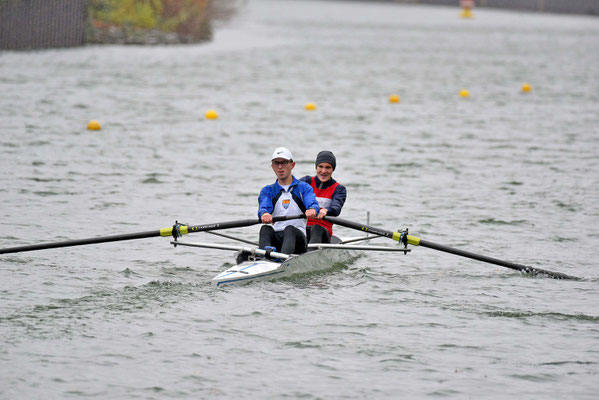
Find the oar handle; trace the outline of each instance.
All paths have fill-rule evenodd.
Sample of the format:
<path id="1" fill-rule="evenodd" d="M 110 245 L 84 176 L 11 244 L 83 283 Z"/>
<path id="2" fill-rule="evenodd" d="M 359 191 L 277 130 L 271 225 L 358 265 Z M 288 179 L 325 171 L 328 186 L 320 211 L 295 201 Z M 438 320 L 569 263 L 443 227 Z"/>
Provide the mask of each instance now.
<path id="1" fill-rule="evenodd" d="M 181 226 L 181 234 L 193 233 L 198 232 L 217 230 L 236 228 L 249 226 L 258 224 L 262 223 L 260 218 L 253 218 L 255 219 L 250 219 L 235 221 L 224 222 L 220 222 L 209 224 L 190 226 Z M 297 214 L 299 215 L 279 216 L 273 217 L 273 222 L 276 222 L 288 220 L 305 218 L 305 214 Z"/>

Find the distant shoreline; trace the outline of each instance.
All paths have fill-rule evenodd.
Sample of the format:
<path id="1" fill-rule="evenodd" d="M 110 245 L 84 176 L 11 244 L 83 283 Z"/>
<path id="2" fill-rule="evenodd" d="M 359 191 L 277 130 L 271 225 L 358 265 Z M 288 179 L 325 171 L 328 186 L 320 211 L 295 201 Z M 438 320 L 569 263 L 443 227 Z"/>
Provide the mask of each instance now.
<path id="1" fill-rule="evenodd" d="M 599 1 L 593 0 L 522 0 L 516 2 L 512 0 L 475 0 L 475 9 L 479 8 L 493 8 L 514 10 L 544 12 L 549 13 L 577 14 L 590 15 L 599 15 Z M 344 0 L 342 1 L 379 2 L 403 4 L 419 4 L 449 6 L 459 8 L 459 0 Z"/>

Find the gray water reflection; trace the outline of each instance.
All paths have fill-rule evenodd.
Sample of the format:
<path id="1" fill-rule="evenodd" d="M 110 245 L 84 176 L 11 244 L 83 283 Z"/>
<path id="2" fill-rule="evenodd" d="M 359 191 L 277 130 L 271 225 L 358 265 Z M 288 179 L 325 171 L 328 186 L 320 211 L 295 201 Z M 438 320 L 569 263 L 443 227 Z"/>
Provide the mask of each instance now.
<path id="1" fill-rule="evenodd" d="M 348 398 L 447 397 L 484 396 L 490 398 L 595 397 L 598 354 L 596 258 L 598 211 L 599 22 L 595 18 L 478 10 L 474 20 L 459 20 L 459 9 L 382 4 L 251 0 L 233 23 L 216 31 L 216 40 L 208 45 L 163 47 L 103 47 L 0 54 L 0 189 L 1 247 L 39 242 L 151 230 L 172 225 L 175 219 L 196 224 L 253 217 L 259 188 L 274 180 L 267 161 L 274 147 L 287 144 L 298 158 L 297 175 L 312 173 L 314 154 L 326 147 L 337 154 L 339 168 L 334 175 L 350 189 L 343 217 L 361 221 L 370 209 L 374 224 L 390 229 L 405 228 L 424 239 L 586 278 L 582 281 L 567 282 L 530 278 L 508 270 L 416 247 L 410 255 L 367 254 L 346 268 L 313 277 L 221 290 L 211 289 L 209 280 L 233 261 L 228 253 L 172 248 L 166 240 L 154 239 L 3 256 L 0 261 L 0 328 L 4 341 L 0 346 L 0 393 L 6 398 L 99 396 L 115 398 L 264 397 Z M 84 130 L 88 120 L 97 118 L 104 128 L 97 133 Z M 220 112 L 218 121 L 203 119 L 208 108 Z M 402 98 L 398 105 L 386 100 L 394 92 Z M 303 110 L 309 100 L 318 106 L 314 113 Z M 533 86 L 529 94 L 519 92 L 524 81 Z M 466 100 L 457 95 L 464 87 L 471 92 Z M 257 227 L 239 231 L 254 236 Z"/>

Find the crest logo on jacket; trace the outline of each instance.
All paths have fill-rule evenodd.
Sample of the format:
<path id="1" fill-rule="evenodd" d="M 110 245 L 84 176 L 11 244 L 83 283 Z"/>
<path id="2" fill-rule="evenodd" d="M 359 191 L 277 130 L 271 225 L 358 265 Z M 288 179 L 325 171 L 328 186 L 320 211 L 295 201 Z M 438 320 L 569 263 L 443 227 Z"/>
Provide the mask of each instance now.
<path id="1" fill-rule="evenodd" d="M 283 209 L 288 209 L 290 204 L 290 199 L 286 199 L 282 200 L 282 206 L 285 208 Z"/>

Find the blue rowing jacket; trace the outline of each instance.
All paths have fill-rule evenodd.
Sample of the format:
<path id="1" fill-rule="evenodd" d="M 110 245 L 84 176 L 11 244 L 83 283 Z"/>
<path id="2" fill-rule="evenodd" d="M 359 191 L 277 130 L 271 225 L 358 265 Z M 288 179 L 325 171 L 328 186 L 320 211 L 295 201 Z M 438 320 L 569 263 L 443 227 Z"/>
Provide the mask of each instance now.
<path id="1" fill-rule="evenodd" d="M 276 180 L 273 184 L 262 187 L 258 200 L 259 205 L 258 216 L 260 217 L 265 213 L 269 213 L 274 216 L 291 215 L 296 215 L 301 213 L 308 209 L 314 209 L 318 213 L 320 209 L 313 190 L 309 184 L 298 180 L 292 176 L 293 179 L 287 191 Z M 282 230 L 288 225 L 296 226 L 301 231 L 305 234 L 306 221 L 302 219 L 291 220 L 276 222 L 273 226 L 276 232 Z M 300 200 L 300 205 L 296 200 Z"/>

